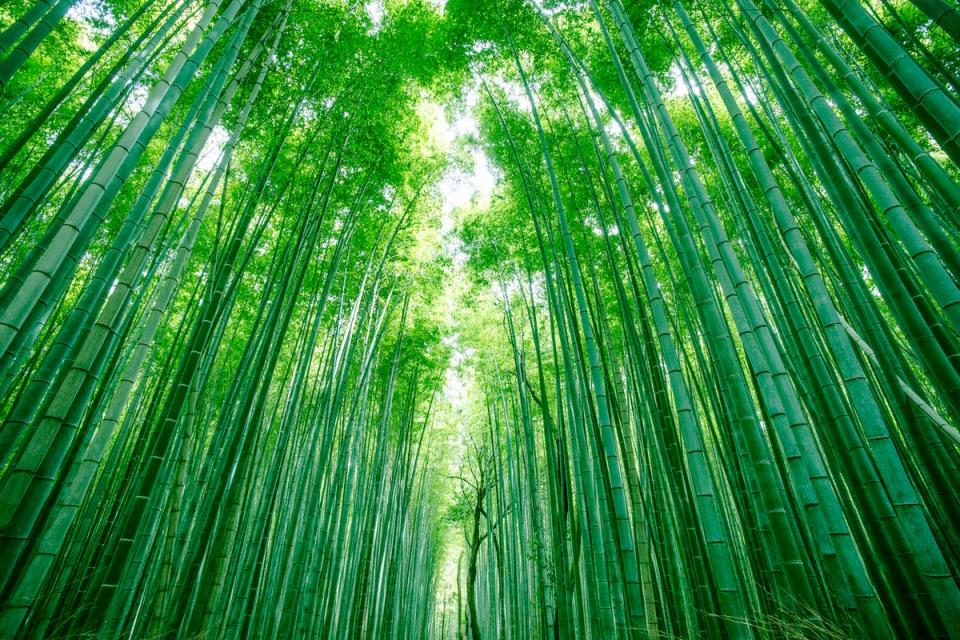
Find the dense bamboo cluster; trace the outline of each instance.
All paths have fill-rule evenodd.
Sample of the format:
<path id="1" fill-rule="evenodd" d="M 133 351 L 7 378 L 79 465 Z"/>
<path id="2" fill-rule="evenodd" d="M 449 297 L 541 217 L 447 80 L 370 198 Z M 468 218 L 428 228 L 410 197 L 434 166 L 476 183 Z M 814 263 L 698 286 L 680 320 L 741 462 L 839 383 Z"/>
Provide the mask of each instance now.
<path id="1" fill-rule="evenodd" d="M 0 11 L 0 638 L 721 638 L 960 638 L 960 14 L 950 0 L 589 0 L 585 2 L 432 0 L 11 0 Z M 425 103 L 477 117 L 472 147 L 489 155 L 500 181 L 488 201 L 444 211 L 442 179 L 455 158 L 438 153 Z"/>
<path id="2" fill-rule="evenodd" d="M 2 613 L 0 635 L 7 637 L 311 637 L 415 637 L 422 634 L 431 612 L 434 509 L 425 498 L 420 444 L 436 377 L 422 356 L 436 340 L 417 326 L 417 300 L 398 260 L 426 172 L 404 174 L 421 184 L 397 182 L 395 166 L 409 162 L 400 146 L 370 146 L 380 136 L 416 136 L 401 106 L 386 121 L 369 118 L 358 109 L 373 88 L 403 100 L 400 82 L 378 68 L 375 56 L 356 68 L 347 50 L 317 68 L 282 53 L 308 35 L 290 29 L 292 4 L 234 0 L 230 3 L 147 2 L 94 53 L 109 69 L 89 79 L 81 68 L 67 85 L 95 84 L 42 154 L 25 147 L 32 135 L 8 142 L 3 214 L 6 277 L 2 294 L 4 424 L 2 432 Z M 346 12 L 333 8 L 326 26 L 311 36 L 336 42 L 363 28 Z M 60 2 L 28 30 L 23 43 L 58 19 L 70 2 Z M 203 169 L 203 149 L 218 129 L 226 138 Z M 269 81 L 283 68 L 301 75 L 292 88 Z M 124 110 L 130 93 L 149 87 L 139 111 Z M 259 147 L 245 143 L 249 126 L 259 127 Z M 4 59 L 12 65 L 23 50 L 22 44 Z M 19 243 L 32 232 L 29 251 Z"/>
<path id="3" fill-rule="evenodd" d="M 514 242 L 487 230 L 498 222 L 479 218 L 472 242 L 509 257 L 476 262 L 497 289 L 511 351 L 486 372 L 492 442 L 501 442 L 495 492 L 484 508 L 490 542 L 479 560 L 480 632 L 469 637 L 956 637 L 960 610 L 957 524 L 958 306 L 956 141 L 958 88 L 927 72 L 858 1 L 822 3 L 896 93 L 889 98 L 873 87 L 858 58 L 792 1 L 712 7 L 677 0 L 630 12 L 620 0 L 598 1 L 576 16 L 538 12 L 563 65 L 547 80 L 520 53 L 506 24 L 503 45 L 515 68 L 499 72 L 522 85 L 528 116 L 515 94 L 487 87 L 491 146 L 509 179 L 515 218 L 534 230 Z M 647 61 L 659 41 L 686 93 L 669 97 Z M 935 152 L 907 128 L 917 124 L 938 144 Z M 907 111 L 900 116 L 887 101 L 899 95 Z M 593 21 L 585 38 L 576 21 Z M 953 13 L 927 5 L 934 17 Z"/>

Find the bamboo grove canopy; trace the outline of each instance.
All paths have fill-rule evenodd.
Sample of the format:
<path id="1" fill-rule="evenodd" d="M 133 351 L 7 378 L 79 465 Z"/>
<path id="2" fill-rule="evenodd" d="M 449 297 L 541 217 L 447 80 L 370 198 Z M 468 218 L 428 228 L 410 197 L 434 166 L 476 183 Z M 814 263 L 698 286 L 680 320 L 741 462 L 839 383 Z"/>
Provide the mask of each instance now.
<path id="1" fill-rule="evenodd" d="M 960 638 L 960 13 L 954 0 L 5 0 L 0 6 L 0 638 L 722 639 Z"/>

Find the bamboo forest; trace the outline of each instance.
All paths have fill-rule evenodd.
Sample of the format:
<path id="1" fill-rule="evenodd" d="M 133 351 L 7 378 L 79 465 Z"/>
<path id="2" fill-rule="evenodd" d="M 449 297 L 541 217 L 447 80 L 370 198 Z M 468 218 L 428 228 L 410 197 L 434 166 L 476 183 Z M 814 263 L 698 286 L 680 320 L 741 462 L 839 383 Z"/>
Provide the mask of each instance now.
<path id="1" fill-rule="evenodd" d="M 960 639 L 960 7 L 955 0 L 0 0 L 0 640 L 78 639 L 185 640 L 286 639 L 349 640 L 827 640 Z"/>

